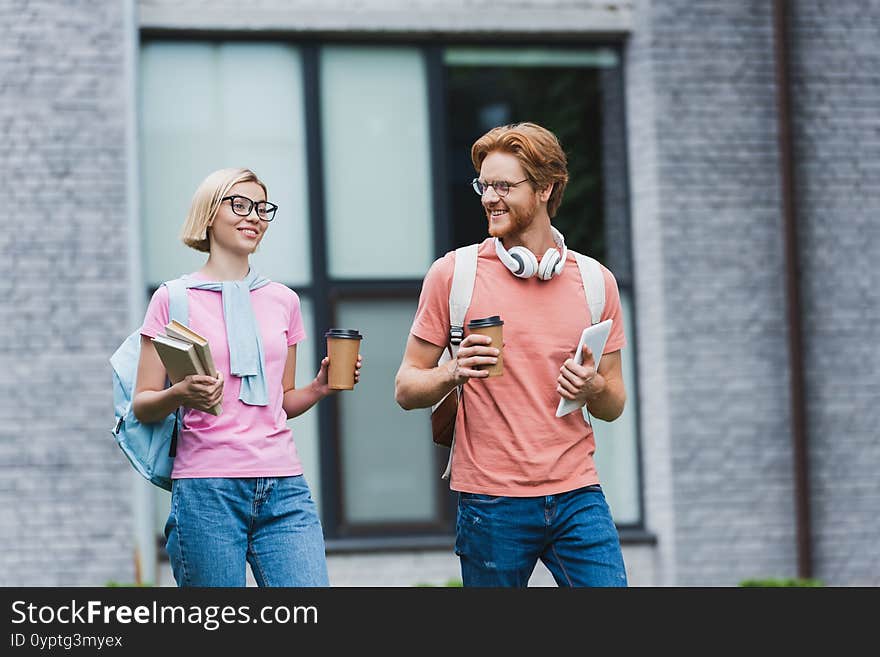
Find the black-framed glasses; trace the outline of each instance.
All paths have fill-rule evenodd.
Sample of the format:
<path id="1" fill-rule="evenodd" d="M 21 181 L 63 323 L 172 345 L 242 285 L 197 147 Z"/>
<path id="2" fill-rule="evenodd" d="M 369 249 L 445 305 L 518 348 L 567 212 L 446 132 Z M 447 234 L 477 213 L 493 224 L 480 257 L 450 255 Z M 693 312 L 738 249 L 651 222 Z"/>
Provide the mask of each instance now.
<path id="1" fill-rule="evenodd" d="M 477 195 L 482 197 L 489 187 L 493 188 L 496 194 L 500 197 L 506 196 L 509 192 L 511 187 L 514 187 L 529 180 L 529 177 L 520 181 L 511 183 L 511 182 L 501 180 L 492 182 L 484 182 L 476 178 L 471 181 L 471 185 Z"/>
<path id="2" fill-rule="evenodd" d="M 273 221 L 278 205 L 265 201 L 254 201 L 244 196 L 236 195 L 221 198 L 221 202 L 229 200 L 232 210 L 236 215 L 245 217 L 249 216 L 252 210 L 256 207 L 256 214 L 259 219 L 268 222 Z"/>

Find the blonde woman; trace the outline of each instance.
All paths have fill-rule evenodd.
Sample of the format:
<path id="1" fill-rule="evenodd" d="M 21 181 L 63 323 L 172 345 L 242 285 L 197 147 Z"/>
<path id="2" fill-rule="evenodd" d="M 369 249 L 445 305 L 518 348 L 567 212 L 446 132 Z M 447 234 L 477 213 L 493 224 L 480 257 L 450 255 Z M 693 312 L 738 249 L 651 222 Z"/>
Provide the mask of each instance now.
<path id="1" fill-rule="evenodd" d="M 183 424 L 174 458 L 171 508 L 165 529 L 166 547 L 178 586 L 245 586 L 247 561 L 259 586 L 329 586 L 321 524 L 286 419 L 301 415 L 330 393 L 327 377 L 329 358 L 323 358 L 316 378 L 306 387 L 294 387 L 297 346 L 305 337 L 298 295 L 284 285 L 264 279 L 251 268 L 249 258 L 264 238 L 278 207 L 267 200 L 267 186 L 249 169 L 221 169 L 210 174 L 196 190 L 181 236 L 188 247 L 208 253 L 204 267 L 185 277 L 190 327 L 208 339 L 218 372 L 218 377 L 193 375 L 166 389 L 166 371 L 150 339 L 163 331 L 169 319 L 169 298 L 166 286 L 159 287 L 150 302 L 141 331 L 141 351 L 133 409 L 140 422 L 155 422 L 182 407 Z M 206 412 L 219 402 L 223 407 L 219 417 Z M 357 382 L 362 361 L 359 357 L 354 377 Z"/>

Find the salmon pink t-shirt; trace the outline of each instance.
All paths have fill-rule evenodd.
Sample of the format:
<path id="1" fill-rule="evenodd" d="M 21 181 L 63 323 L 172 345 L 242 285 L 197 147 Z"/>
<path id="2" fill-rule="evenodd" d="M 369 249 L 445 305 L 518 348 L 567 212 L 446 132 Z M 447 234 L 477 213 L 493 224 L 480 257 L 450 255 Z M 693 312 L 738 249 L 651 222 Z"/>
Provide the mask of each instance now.
<path id="1" fill-rule="evenodd" d="M 238 399 L 242 380 L 230 373 L 230 359 L 220 291 L 187 289 L 189 326 L 208 340 L 216 368 L 222 372 L 224 383 L 221 415 L 217 416 L 194 409 L 184 409 L 183 421 L 173 465 L 172 478 L 233 477 L 265 477 L 300 475 L 303 471 L 282 404 L 283 395 L 282 378 L 289 347 L 303 340 L 305 336 L 298 295 L 284 285 L 273 282 L 250 292 L 250 298 L 263 345 L 268 396 L 268 406 L 249 406 Z M 163 332 L 169 320 L 168 290 L 162 285 L 152 296 L 140 334 L 151 338 Z M 196 274 L 191 274 L 194 279 L 208 280 Z"/>
<path id="2" fill-rule="evenodd" d="M 517 497 L 557 494 L 599 482 L 593 456 L 596 447 L 593 432 L 579 411 L 557 418 L 555 414 L 560 397 L 556 389 L 561 366 L 573 353 L 583 329 L 591 323 L 581 275 L 574 256 L 569 252 L 562 274 L 544 282 L 535 277 L 522 279 L 512 274 L 496 256 L 493 238 L 488 238 L 479 245 L 477 273 L 472 300 L 465 318 L 465 328 L 471 319 L 500 315 L 503 321 L 503 376 L 469 380 L 465 385 L 457 419 L 450 486 L 455 491 Z M 440 347 L 447 344 L 449 329 L 449 299 L 455 254 L 451 251 L 433 263 L 426 276 L 411 331 L 413 335 Z M 617 283 L 611 272 L 602 265 L 606 295 L 602 319 L 614 320 L 603 354 L 617 351 L 626 345 Z"/>

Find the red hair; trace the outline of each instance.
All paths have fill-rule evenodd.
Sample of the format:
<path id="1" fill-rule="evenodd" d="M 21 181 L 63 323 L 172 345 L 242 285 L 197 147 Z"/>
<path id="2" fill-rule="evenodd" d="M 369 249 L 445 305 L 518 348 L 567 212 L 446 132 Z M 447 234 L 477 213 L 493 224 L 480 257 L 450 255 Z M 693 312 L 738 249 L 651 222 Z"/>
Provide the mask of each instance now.
<path id="1" fill-rule="evenodd" d="M 471 157 L 475 170 L 479 173 L 484 159 L 492 152 L 498 151 L 514 155 L 520 162 L 529 178 L 534 189 L 542 190 L 553 183 L 553 189 L 547 203 L 548 216 L 554 217 L 561 202 L 563 193 L 568 181 L 567 158 L 556 136 L 548 130 L 534 123 L 524 122 L 496 127 L 479 138 L 472 146 Z"/>

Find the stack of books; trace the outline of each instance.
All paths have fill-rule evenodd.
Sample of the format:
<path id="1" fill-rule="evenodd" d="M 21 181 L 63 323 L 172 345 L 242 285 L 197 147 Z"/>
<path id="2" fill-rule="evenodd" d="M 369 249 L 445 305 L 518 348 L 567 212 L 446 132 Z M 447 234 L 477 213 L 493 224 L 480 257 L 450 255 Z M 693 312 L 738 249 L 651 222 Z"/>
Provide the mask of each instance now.
<path id="1" fill-rule="evenodd" d="M 176 384 L 187 376 L 196 374 L 217 377 L 217 371 L 211 354 L 210 347 L 206 339 L 182 323 L 173 320 L 165 325 L 165 334 L 158 335 L 152 339 L 158 354 L 164 365 L 172 384 Z M 209 412 L 216 416 L 220 415 L 222 408 L 218 402 Z"/>

